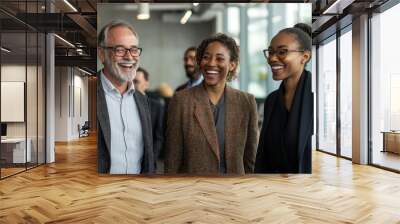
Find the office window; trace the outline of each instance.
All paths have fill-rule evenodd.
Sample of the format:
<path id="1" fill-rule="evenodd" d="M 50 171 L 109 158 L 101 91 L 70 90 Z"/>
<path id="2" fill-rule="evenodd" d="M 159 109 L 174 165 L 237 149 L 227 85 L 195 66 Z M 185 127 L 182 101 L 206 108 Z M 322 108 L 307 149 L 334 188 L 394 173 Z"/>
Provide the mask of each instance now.
<path id="1" fill-rule="evenodd" d="M 312 82 L 313 102 L 313 106 L 314 104 L 313 112 L 314 118 L 313 116 L 314 121 L 313 125 L 313 130 L 314 132 L 312 138 L 312 149 L 315 150 L 317 149 L 316 142 L 316 133 L 317 127 L 316 129 L 317 121 L 317 101 L 316 103 L 317 95 L 317 81 L 316 62 L 316 46 L 314 45 L 312 45 L 312 56 L 311 60 L 308 64 L 312 63 L 311 64 L 311 70 L 310 70 L 312 74 Z"/>
<path id="2" fill-rule="evenodd" d="M 225 12 L 224 24 L 224 28 L 225 32 L 233 38 L 237 43 L 240 47 L 241 44 L 239 34 L 240 36 L 241 24 L 240 20 L 241 18 L 240 11 L 240 7 L 236 6 L 231 6 L 227 8 Z M 239 77 L 231 82 L 230 85 L 234 88 L 240 89 L 240 80 L 244 78 L 239 74 Z M 239 69 L 243 64 L 242 61 L 241 60 L 240 65 Z"/>
<path id="3" fill-rule="evenodd" d="M 249 7 L 247 10 L 248 24 L 247 28 L 248 34 L 248 40 L 250 44 L 248 46 L 248 51 L 249 75 L 248 73 L 249 78 L 248 91 L 255 95 L 257 97 L 266 97 L 266 82 L 267 74 L 266 70 L 267 64 L 262 52 L 263 49 L 267 48 L 268 43 L 267 36 L 267 9 L 264 4 Z"/>
<path id="4" fill-rule="evenodd" d="M 272 4 L 267 4 L 254 3 L 250 4 L 233 4 L 227 8 L 225 12 L 226 16 L 225 32 L 235 38 L 240 45 L 241 53 L 240 72 L 238 81 L 232 83 L 232 86 L 239 88 L 252 94 L 259 98 L 264 98 L 270 93 L 278 88 L 280 83 L 272 79 L 272 73 L 268 64 L 263 55 L 262 50 L 268 48 L 271 39 L 282 29 L 293 26 L 297 23 L 302 23 L 311 24 L 311 4 L 298 3 Z"/>
<path id="5" fill-rule="evenodd" d="M 400 45 L 397 43 L 400 38 L 400 34 L 397 29 L 393 29 L 393 27 L 398 27 L 398 21 L 400 21 L 400 5 L 397 5 L 380 14 L 374 15 L 371 20 L 372 38 L 372 50 L 371 58 L 372 62 L 371 85 L 371 112 L 372 158 L 372 163 L 393 169 L 400 170 L 400 102 L 399 98 L 400 94 L 400 70 L 398 57 L 400 50 Z"/>
<path id="6" fill-rule="evenodd" d="M 340 136 L 341 148 L 341 155 L 350 158 L 352 157 L 352 36 L 351 27 L 348 27 L 351 29 L 346 32 L 340 37 L 340 101 L 340 125 L 341 131 Z"/>
<path id="7" fill-rule="evenodd" d="M 319 64 L 318 71 L 318 108 L 319 106 L 318 116 L 319 120 L 318 125 L 318 149 L 328 152 L 337 154 L 336 153 L 336 91 L 336 37 L 334 36 L 328 40 L 320 45 L 318 49 L 319 53 L 318 64 Z"/>

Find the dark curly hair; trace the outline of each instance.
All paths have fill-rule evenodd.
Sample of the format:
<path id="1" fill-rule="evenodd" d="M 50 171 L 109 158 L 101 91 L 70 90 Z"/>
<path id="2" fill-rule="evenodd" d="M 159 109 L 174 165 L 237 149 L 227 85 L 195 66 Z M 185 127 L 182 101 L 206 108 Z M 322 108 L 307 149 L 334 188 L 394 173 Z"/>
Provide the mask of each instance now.
<path id="1" fill-rule="evenodd" d="M 237 64 L 236 65 L 235 69 L 231 72 L 229 72 L 227 77 L 227 81 L 231 81 L 235 79 L 237 76 L 237 72 L 239 64 L 239 48 L 234 39 L 222 33 L 218 33 L 216 34 L 203 40 L 197 49 L 196 58 L 198 66 L 200 67 L 201 59 L 202 59 L 206 49 L 210 43 L 214 42 L 218 42 L 225 46 L 229 51 L 230 55 L 230 62 L 234 62 Z"/>

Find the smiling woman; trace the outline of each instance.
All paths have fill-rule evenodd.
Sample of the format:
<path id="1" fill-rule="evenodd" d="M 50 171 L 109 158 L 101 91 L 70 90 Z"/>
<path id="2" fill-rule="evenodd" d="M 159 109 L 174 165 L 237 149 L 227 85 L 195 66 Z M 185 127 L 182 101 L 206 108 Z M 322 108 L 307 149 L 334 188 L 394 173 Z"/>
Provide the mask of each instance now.
<path id="1" fill-rule="evenodd" d="M 259 143 L 255 168 L 255 172 L 262 173 L 311 173 L 311 140 L 313 125 L 313 96 L 311 90 L 311 73 L 303 69 L 311 57 L 311 36 L 300 28 L 287 28 L 280 31 L 272 40 L 268 49 L 264 50 L 264 54 L 272 70 L 274 80 L 283 80 L 279 89 L 271 93 L 267 98 L 264 105 L 264 120 Z"/>
<path id="2" fill-rule="evenodd" d="M 218 34 L 202 41 L 197 50 L 197 62 L 204 77 L 204 81 L 202 85 L 180 91 L 174 96 L 169 105 L 166 140 L 166 155 L 165 170 L 167 174 L 183 173 L 190 174 L 244 174 L 253 172 L 258 134 L 256 102 L 253 95 L 229 87 L 225 82 L 234 79 L 239 62 L 239 48 L 233 39 L 224 34 Z"/>

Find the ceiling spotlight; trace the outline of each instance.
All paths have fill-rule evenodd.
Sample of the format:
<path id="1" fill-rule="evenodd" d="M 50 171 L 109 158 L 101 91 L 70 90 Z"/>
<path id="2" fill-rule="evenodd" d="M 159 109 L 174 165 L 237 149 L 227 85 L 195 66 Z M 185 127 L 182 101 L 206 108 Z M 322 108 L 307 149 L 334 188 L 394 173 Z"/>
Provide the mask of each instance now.
<path id="1" fill-rule="evenodd" d="M 74 12 L 78 12 L 78 10 L 69 2 L 67 1 L 69 0 L 63 0 L 65 4 L 67 4 Z"/>
<path id="2" fill-rule="evenodd" d="M 0 50 L 6 52 L 6 53 L 10 53 L 12 51 L 4 47 L 0 47 Z"/>
<path id="3" fill-rule="evenodd" d="M 186 24 L 188 20 L 192 14 L 192 11 L 191 10 L 187 10 L 183 17 L 181 18 L 180 23 L 182 24 Z"/>
<path id="4" fill-rule="evenodd" d="M 196 7 L 200 4 L 198 3 L 193 3 L 193 6 Z"/>
<path id="5" fill-rule="evenodd" d="M 150 19 L 150 8 L 149 3 L 139 3 L 138 13 L 137 18 L 139 20 L 146 20 Z"/>

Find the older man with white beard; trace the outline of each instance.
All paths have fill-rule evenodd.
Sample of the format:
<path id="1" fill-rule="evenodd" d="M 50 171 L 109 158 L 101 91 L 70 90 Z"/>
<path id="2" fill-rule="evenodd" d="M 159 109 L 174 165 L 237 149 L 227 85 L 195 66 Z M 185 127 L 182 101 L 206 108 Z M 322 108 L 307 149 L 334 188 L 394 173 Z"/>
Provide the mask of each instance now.
<path id="1" fill-rule="evenodd" d="M 98 154 L 97 158 L 98 162 L 97 168 L 99 173 L 122 174 L 137 174 L 144 173 L 149 174 L 154 172 L 154 160 L 150 111 L 147 97 L 135 89 L 133 82 L 139 62 L 140 55 L 142 50 L 139 46 L 138 34 L 131 25 L 122 21 L 113 21 L 102 28 L 98 37 L 98 56 L 104 67 L 98 74 L 97 96 Z"/>

